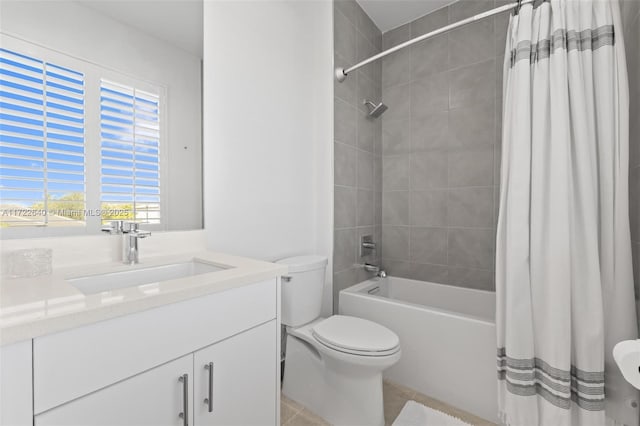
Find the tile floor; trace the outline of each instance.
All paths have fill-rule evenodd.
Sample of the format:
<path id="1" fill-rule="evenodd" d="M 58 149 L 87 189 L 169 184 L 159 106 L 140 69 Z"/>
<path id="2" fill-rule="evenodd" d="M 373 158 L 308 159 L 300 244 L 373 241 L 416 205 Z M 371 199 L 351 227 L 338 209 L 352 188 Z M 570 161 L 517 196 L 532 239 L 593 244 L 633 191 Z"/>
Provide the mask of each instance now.
<path id="1" fill-rule="evenodd" d="M 495 426 L 494 424 L 471 414 L 434 399 L 428 397 L 413 390 L 391 382 L 385 381 L 383 386 L 385 413 L 385 422 L 386 426 L 390 426 L 398 415 L 405 403 L 409 400 L 413 400 L 424 405 L 449 414 L 475 426 Z M 313 413 L 301 405 L 283 396 L 281 397 L 281 426 L 329 426 L 328 422 Z"/>
<path id="2" fill-rule="evenodd" d="M 301 405 L 287 398 L 283 395 L 281 395 L 281 411 L 280 415 L 281 419 L 281 426 L 329 426 L 329 423 L 320 417 L 316 415 Z"/>

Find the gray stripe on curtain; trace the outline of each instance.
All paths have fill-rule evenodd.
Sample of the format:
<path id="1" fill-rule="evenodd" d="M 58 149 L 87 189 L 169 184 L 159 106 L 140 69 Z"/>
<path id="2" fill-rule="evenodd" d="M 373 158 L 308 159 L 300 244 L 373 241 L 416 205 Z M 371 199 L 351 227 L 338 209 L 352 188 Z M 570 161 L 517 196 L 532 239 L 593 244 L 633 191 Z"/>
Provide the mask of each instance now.
<path id="1" fill-rule="evenodd" d="M 509 391 L 517 395 L 526 396 L 539 395 L 550 403 L 560 408 L 568 409 L 572 401 L 585 410 L 594 411 L 603 410 L 605 398 L 604 379 L 604 371 L 586 371 L 579 369 L 572 365 L 570 370 L 564 370 L 553 367 L 543 360 L 538 358 L 520 359 L 509 357 L 505 348 L 497 348 L 497 373 L 498 379 L 505 382 Z"/>
<path id="2" fill-rule="evenodd" d="M 498 370 L 499 375 L 505 376 L 515 381 L 524 382 L 538 382 L 543 383 L 552 389 L 567 394 L 572 390 L 581 394 L 595 396 L 604 396 L 605 391 L 604 386 L 604 382 L 592 384 L 593 383 L 584 384 L 573 377 L 569 380 L 557 380 L 542 371 L 537 369 L 533 370 L 519 371 L 515 371 L 506 367 L 499 367 Z"/>
<path id="3" fill-rule="evenodd" d="M 581 396 L 576 389 L 572 388 L 570 392 L 563 392 L 565 395 L 559 395 L 547 389 L 548 384 L 538 381 L 527 383 L 517 383 L 513 382 L 505 371 L 498 371 L 497 375 L 499 380 L 505 381 L 508 391 L 516 395 L 525 396 L 530 396 L 539 395 L 550 403 L 560 408 L 566 409 L 570 408 L 570 403 L 573 402 L 583 409 L 590 411 L 599 411 L 604 409 L 605 400 L 603 393 L 601 397 L 595 398 L 588 398 Z"/>
<path id="4" fill-rule="evenodd" d="M 498 368 L 508 367 L 517 370 L 529 370 L 536 369 L 540 370 L 553 379 L 567 382 L 571 379 L 592 385 L 604 384 L 604 371 L 586 371 L 579 369 L 572 365 L 570 370 L 564 370 L 553 367 L 543 360 L 539 358 L 523 359 L 512 358 L 507 356 L 505 348 L 497 348 L 497 362 Z"/>
<path id="5" fill-rule="evenodd" d="M 551 54 L 560 49 L 567 52 L 573 50 L 583 51 L 592 50 L 596 50 L 604 46 L 611 46 L 615 45 L 615 31 L 613 25 L 607 25 L 594 29 L 587 29 L 580 32 L 573 30 L 558 30 L 554 32 L 550 39 L 545 39 L 533 44 L 530 40 L 526 40 L 519 42 L 515 49 L 511 50 L 510 66 L 512 67 L 518 62 L 522 60 L 528 59 L 531 64 L 541 60 L 549 58 Z"/>

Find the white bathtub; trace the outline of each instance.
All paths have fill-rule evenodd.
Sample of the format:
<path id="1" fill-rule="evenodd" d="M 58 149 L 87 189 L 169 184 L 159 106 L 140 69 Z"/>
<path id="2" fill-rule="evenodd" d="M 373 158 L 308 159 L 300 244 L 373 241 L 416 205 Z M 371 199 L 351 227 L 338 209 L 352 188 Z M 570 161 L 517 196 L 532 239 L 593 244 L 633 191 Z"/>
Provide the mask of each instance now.
<path id="1" fill-rule="evenodd" d="M 402 354 L 401 360 L 384 374 L 386 378 L 491 421 L 497 423 L 496 335 L 495 326 L 495 297 L 493 292 L 469 289 L 401 278 L 389 277 L 383 279 L 377 278 L 357 284 L 340 292 L 339 301 L 339 313 L 368 319 L 383 325 L 397 333 L 400 339 Z"/>

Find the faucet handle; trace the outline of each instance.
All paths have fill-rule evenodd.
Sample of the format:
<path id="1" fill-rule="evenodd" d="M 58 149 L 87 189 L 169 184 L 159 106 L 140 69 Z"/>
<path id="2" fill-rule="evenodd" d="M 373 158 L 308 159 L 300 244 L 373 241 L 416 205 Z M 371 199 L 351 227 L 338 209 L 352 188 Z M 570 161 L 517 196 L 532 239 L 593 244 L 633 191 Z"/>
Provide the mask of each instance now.
<path id="1" fill-rule="evenodd" d="M 368 256 L 373 253 L 377 251 L 377 244 L 373 240 L 373 235 L 365 235 L 361 237 L 360 246 L 360 257 L 363 258 Z"/>
<path id="2" fill-rule="evenodd" d="M 145 236 L 151 235 L 149 231 L 146 231 L 140 230 L 140 223 L 138 222 L 129 221 L 125 221 L 123 225 L 123 232 L 126 233 L 148 233 Z"/>
<path id="3" fill-rule="evenodd" d="M 136 238 L 144 238 L 152 236 L 150 231 L 142 230 L 136 230 L 130 232 L 131 235 Z"/>
<path id="4" fill-rule="evenodd" d="M 111 221 L 109 225 L 106 225 L 101 228 L 102 232 L 104 232 L 112 234 L 119 234 L 123 232 L 124 230 L 124 223 L 126 223 L 122 220 L 113 220 L 115 221 Z"/>
<path id="5" fill-rule="evenodd" d="M 138 238 L 145 238 L 151 236 L 151 231 L 142 230 L 141 231 L 139 227 L 140 223 L 136 222 L 124 222 L 124 233 L 128 234 L 133 237 Z"/>

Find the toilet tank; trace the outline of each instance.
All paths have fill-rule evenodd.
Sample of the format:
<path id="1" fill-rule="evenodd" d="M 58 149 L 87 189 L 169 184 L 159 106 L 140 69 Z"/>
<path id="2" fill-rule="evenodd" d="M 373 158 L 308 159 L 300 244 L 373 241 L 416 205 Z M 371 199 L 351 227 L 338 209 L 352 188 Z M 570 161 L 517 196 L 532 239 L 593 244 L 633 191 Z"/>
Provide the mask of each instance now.
<path id="1" fill-rule="evenodd" d="M 297 327 L 313 321 L 320 316 L 322 303 L 327 258 L 323 256 L 309 255 L 305 256 L 299 256 L 282 259 L 275 263 L 288 265 L 289 273 L 282 280 L 281 292 L 282 296 L 281 313 L 283 324 L 292 327 Z"/>

